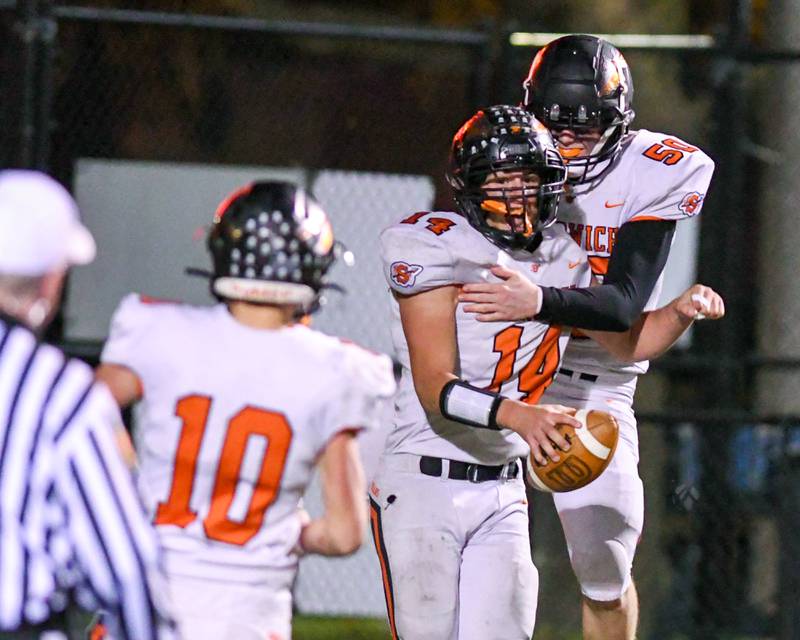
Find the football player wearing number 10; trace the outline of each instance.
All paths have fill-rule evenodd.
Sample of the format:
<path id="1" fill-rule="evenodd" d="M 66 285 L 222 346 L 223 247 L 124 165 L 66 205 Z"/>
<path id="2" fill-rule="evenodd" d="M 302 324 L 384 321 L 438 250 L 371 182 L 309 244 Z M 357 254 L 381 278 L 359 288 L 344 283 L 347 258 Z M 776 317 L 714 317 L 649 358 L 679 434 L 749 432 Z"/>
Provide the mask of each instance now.
<path id="1" fill-rule="evenodd" d="M 523 109 L 501 105 L 477 112 L 454 137 L 448 178 L 455 192 L 458 212 L 419 212 L 384 230 L 380 242 L 386 275 L 393 294 L 392 336 L 403 370 L 396 401 L 395 421 L 370 492 L 373 533 L 382 569 L 392 637 L 408 640 L 529 640 L 534 626 L 538 581 L 531 558 L 526 500 L 518 459 L 530 453 L 540 462 L 570 448 L 555 426 L 561 422 L 579 426 L 566 406 L 536 404 L 554 377 L 570 330 L 537 321 L 482 323 L 464 311 L 458 300 L 460 283 L 493 278 L 486 267 L 497 263 L 518 270 L 535 283 L 559 287 L 589 285 L 590 269 L 585 255 L 560 226 L 553 224 L 567 172 L 547 130 Z M 664 351 L 691 323 L 696 313 L 688 292 L 673 303 L 645 317 L 630 332 L 590 334 L 626 362 Z"/>
<path id="2" fill-rule="evenodd" d="M 361 544 L 367 521 L 363 476 L 354 436 L 359 429 L 374 427 L 396 387 L 389 357 L 377 355 L 312 330 L 295 320 L 314 306 L 337 250 L 326 214 L 303 190 L 282 182 L 257 182 L 234 193 L 218 207 L 208 241 L 214 264 L 210 289 L 223 303 L 209 308 L 150 301 L 132 295 L 123 300 L 114 317 L 96 377 L 107 383 L 120 405 L 142 400 L 134 436 L 140 461 L 139 489 L 163 545 L 167 576 L 182 636 L 189 639 L 290 640 L 291 591 L 300 552 L 339 555 L 351 553 Z M 326 513 L 311 521 L 298 503 L 319 461 Z"/>

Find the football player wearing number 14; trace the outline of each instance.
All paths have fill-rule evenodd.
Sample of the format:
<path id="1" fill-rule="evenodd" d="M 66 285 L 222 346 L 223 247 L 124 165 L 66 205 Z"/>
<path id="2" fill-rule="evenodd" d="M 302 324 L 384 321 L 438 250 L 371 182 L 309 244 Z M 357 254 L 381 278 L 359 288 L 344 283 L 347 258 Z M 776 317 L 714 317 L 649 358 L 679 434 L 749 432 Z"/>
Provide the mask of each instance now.
<path id="1" fill-rule="evenodd" d="M 448 178 L 455 192 L 458 212 L 421 212 L 408 217 L 382 232 L 381 247 L 386 276 L 393 293 L 392 337 L 403 370 L 397 396 L 394 423 L 370 493 L 373 532 L 382 567 L 389 619 L 394 637 L 409 640 L 528 640 L 533 632 L 537 594 L 537 575 L 531 559 L 525 492 L 518 460 L 530 452 L 540 462 L 570 448 L 555 426 L 561 422 L 579 426 L 566 406 L 536 404 L 555 374 L 569 335 L 568 329 L 541 322 L 480 323 L 457 303 L 460 283 L 491 277 L 486 267 L 499 262 L 539 284 L 559 287 L 588 285 L 591 273 L 584 253 L 554 220 L 567 172 L 547 130 L 522 109 L 500 105 L 479 111 L 455 134 Z M 696 312 L 686 293 L 674 303 L 643 318 L 631 331 L 623 333 L 590 333 L 618 357 L 630 360 L 664 351 L 691 322 Z"/>
<path id="2" fill-rule="evenodd" d="M 121 406 L 141 399 L 135 438 L 140 462 L 139 489 L 163 545 L 168 580 L 182 636 L 189 639 L 290 640 L 291 591 L 300 552 L 339 555 L 351 553 L 361 544 L 367 521 L 363 476 L 354 436 L 359 429 L 374 427 L 396 387 L 390 359 L 314 331 L 295 320 L 314 306 L 337 250 L 326 214 L 303 190 L 283 182 L 257 182 L 235 192 L 218 207 L 208 241 L 214 264 L 210 288 L 223 304 L 207 307 L 149 302 L 135 295 L 124 299 L 116 313 L 96 377 L 107 383 Z M 318 461 L 326 510 L 322 518 L 309 520 L 298 504 Z"/>
<path id="3" fill-rule="evenodd" d="M 549 127 L 568 166 L 568 192 L 559 209 L 558 221 L 587 253 L 594 276 L 602 285 L 586 289 L 566 290 L 538 285 L 497 265 L 491 271 L 505 282 L 465 284 L 461 299 L 467 312 L 488 323 L 533 317 L 540 321 L 598 330 L 626 330 L 644 311 L 655 308 L 676 224 L 700 214 L 715 164 L 702 150 L 670 135 L 644 130 L 628 131 L 633 116 L 633 86 L 629 67 L 620 52 L 607 41 L 589 35 L 570 35 L 555 40 L 537 52 L 524 85 L 524 107 Z M 647 362 L 620 364 L 593 340 L 575 336 L 569 343 L 560 373 L 543 398 L 547 401 L 611 411 L 620 423 L 620 442 L 611 464 L 597 482 L 577 491 L 555 496 L 571 560 L 583 594 L 583 629 L 586 640 L 630 640 L 635 636 L 638 613 L 637 597 L 630 571 L 643 524 L 643 488 L 638 473 L 638 438 L 632 405 L 637 376 L 647 371 Z M 706 292 L 700 287 L 695 293 L 701 301 Z"/>

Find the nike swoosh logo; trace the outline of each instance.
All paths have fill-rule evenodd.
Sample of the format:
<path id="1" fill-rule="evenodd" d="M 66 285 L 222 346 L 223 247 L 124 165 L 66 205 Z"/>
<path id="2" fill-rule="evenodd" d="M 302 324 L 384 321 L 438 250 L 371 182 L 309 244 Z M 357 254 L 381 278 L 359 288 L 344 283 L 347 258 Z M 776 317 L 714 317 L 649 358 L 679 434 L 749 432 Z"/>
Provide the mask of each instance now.
<path id="1" fill-rule="evenodd" d="M 579 261 L 573 262 L 575 263 L 571 262 L 568 265 L 569 269 L 573 269 L 580 265 L 581 263 L 580 259 Z"/>
<path id="2" fill-rule="evenodd" d="M 605 208 L 614 208 L 619 207 L 623 205 L 625 201 L 622 201 L 618 203 L 609 203 L 607 200 L 605 203 Z"/>

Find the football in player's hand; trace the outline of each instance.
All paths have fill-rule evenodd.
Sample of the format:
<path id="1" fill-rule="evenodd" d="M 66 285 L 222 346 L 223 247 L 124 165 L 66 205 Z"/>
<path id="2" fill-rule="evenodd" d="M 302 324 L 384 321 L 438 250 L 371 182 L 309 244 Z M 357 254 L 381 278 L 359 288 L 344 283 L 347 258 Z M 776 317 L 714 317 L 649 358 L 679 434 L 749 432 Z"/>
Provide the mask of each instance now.
<path id="1" fill-rule="evenodd" d="M 617 421 L 612 415 L 598 410 L 578 410 L 574 417 L 581 422 L 583 427 L 576 429 L 568 425 L 559 425 L 558 429 L 571 446 L 567 452 L 559 452 L 560 461 L 554 462 L 550 459 L 546 465 L 541 466 L 529 455 L 526 459 L 526 474 L 529 484 L 536 489 L 547 492 L 568 492 L 585 486 L 597 478 L 607 467 L 613 456 L 618 442 L 619 428 Z"/>

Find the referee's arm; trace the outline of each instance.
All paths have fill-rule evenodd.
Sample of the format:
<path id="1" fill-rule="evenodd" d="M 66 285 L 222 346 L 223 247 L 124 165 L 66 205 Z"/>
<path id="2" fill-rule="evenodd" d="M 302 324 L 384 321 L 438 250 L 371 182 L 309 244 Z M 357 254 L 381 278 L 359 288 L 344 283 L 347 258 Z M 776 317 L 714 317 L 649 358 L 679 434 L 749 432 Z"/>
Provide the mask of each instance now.
<path id="1" fill-rule="evenodd" d="M 85 407 L 58 436 L 58 451 L 63 458 L 58 466 L 57 489 L 65 506 L 76 558 L 98 605 L 110 614 L 110 623 L 120 625 L 111 636 L 132 640 L 152 640 L 174 637 L 174 626 L 166 611 L 164 579 L 159 564 L 159 551 L 156 536 L 142 509 L 129 471 L 122 460 L 114 438 L 114 428 L 110 423 L 107 404 L 112 402 L 104 390 L 94 387 L 90 394 L 99 397 L 84 403 Z"/>

